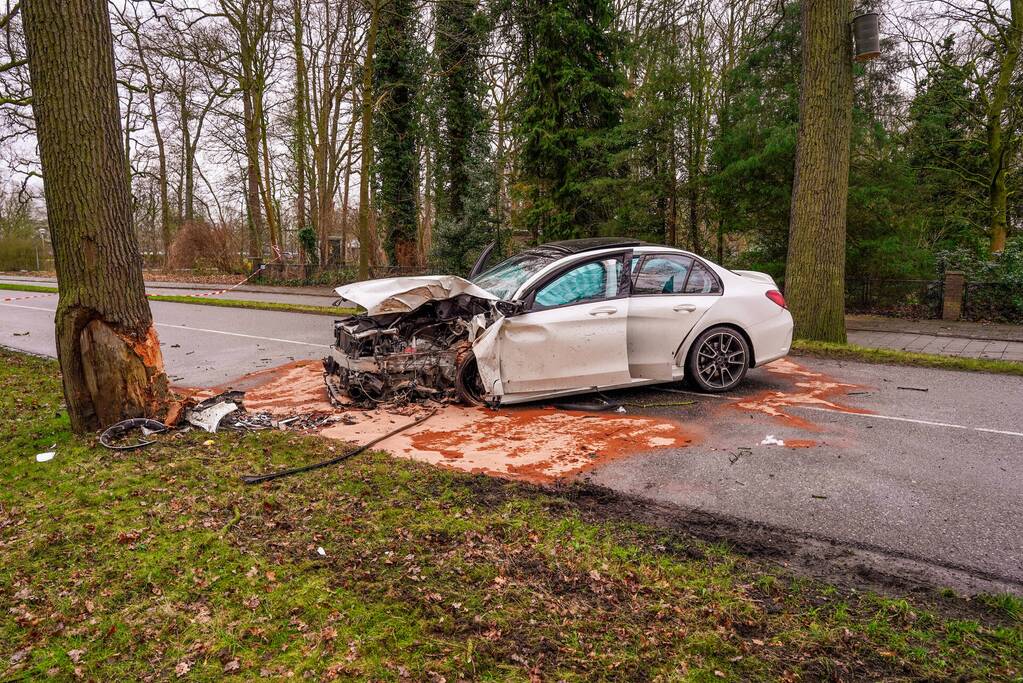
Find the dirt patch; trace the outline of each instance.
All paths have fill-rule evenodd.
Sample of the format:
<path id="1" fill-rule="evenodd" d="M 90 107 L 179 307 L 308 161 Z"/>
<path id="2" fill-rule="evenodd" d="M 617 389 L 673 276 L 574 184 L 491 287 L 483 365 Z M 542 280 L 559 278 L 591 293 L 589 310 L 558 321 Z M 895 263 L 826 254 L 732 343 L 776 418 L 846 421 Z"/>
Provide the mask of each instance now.
<path id="1" fill-rule="evenodd" d="M 836 399 L 852 390 L 863 389 L 859 385 L 843 382 L 818 372 L 812 371 L 788 359 L 780 359 L 763 366 L 764 370 L 789 382 L 790 386 L 783 390 L 768 390 L 729 403 L 727 408 L 763 413 L 791 426 L 810 431 L 819 431 L 819 427 L 805 418 L 794 415 L 785 409 L 792 407 L 815 407 L 855 414 L 871 414 L 869 411 L 845 405 Z"/>

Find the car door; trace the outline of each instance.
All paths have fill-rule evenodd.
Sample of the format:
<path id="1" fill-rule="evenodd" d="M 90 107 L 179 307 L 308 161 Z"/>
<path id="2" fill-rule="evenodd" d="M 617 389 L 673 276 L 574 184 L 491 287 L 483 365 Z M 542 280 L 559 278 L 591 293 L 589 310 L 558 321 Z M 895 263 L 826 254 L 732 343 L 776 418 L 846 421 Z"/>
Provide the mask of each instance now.
<path id="1" fill-rule="evenodd" d="M 503 393 L 543 392 L 613 385 L 629 381 L 626 341 L 630 281 L 628 265 L 631 251 L 596 257 L 572 264 L 546 278 L 524 296 L 527 311 L 504 320 L 499 341 L 500 369 Z"/>
<path id="2" fill-rule="evenodd" d="M 705 265 L 689 256 L 681 254 L 647 254 L 636 264 L 627 323 L 627 351 L 630 376 L 635 379 L 671 380 L 676 366 L 675 354 L 682 342 L 710 307 L 716 302 L 721 291 L 721 285 Z"/>

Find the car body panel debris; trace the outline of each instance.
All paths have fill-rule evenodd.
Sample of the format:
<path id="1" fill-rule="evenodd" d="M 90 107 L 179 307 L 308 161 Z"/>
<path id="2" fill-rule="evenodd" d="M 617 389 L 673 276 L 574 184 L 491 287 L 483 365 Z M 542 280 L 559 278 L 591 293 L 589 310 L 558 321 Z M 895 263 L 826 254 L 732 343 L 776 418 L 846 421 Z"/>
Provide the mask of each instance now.
<path id="1" fill-rule="evenodd" d="M 215 433 L 224 417 L 229 414 L 239 409 L 244 394 L 233 390 L 205 400 L 186 412 L 185 421 L 210 433 Z"/>
<path id="2" fill-rule="evenodd" d="M 52 451 L 40 453 L 35 456 L 36 462 L 42 463 L 47 462 L 51 460 L 55 457 L 56 453 Z"/>
<path id="3" fill-rule="evenodd" d="M 336 289 L 340 301 L 363 309 L 335 320 L 331 355 L 324 359 L 325 380 L 335 405 L 348 399 L 366 406 L 427 400 L 504 405 L 610 389 L 676 381 L 688 376 L 704 391 L 726 391 L 741 382 L 748 368 L 786 356 L 791 346 L 792 318 L 771 276 L 750 271 L 731 272 L 683 250 L 615 238 L 550 243 L 524 251 L 475 276 L 472 282 L 453 276 L 400 277 L 349 284 Z"/>

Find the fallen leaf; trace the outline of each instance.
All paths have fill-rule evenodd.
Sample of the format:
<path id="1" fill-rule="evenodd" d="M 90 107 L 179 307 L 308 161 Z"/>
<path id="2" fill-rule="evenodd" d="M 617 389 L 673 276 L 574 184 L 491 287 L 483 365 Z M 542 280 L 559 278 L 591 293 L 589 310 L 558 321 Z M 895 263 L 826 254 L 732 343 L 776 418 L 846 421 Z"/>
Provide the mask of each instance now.
<path id="1" fill-rule="evenodd" d="M 85 650 L 81 649 L 73 649 L 75 650 L 68 651 L 67 655 L 72 662 L 72 663 L 77 664 L 80 662 L 81 658 L 85 653 Z"/>
<path id="2" fill-rule="evenodd" d="M 186 660 L 183 660 L 177 664 L 175 668 L 175 672 L 178 677 L 182 677 L 189 673 L 191 669 L 191 663 Z"/>

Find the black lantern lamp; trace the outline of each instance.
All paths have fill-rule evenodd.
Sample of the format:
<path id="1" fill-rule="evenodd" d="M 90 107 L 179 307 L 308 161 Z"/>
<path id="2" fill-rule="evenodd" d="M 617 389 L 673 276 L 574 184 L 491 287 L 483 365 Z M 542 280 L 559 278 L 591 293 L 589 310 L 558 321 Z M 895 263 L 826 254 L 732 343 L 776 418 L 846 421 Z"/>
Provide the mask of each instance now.
<path id="1" fill-rule="evenodd" d="M 858 15 L 852 20 L 855 49 L 854 59 L 858 62 L 867 62 L 880 56 L 879 17 L 877 13 L 870 12 Z"/>

